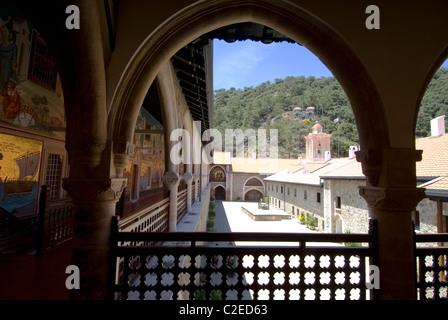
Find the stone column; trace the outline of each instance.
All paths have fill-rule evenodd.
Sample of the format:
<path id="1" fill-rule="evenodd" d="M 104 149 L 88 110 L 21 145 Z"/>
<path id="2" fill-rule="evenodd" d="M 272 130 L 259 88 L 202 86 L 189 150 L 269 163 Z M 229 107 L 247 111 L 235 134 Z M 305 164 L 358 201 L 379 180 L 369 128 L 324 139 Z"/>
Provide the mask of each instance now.
<path id="1" fill-rule="evenodd" d="M 180 181 L 179 175 L 175 172 L 171 171 L 167 171 L 162 178 L 164 186 L 168 188 L 170 197 L 169 216 L 169 232 L 177 232 L 177 214 L 178 188 Z"/>
<path id="2" fill-rule="evenodd" d="M 362 162 L 363 171 L 366 176 L 368 185 L 359 187 L 359 192 L 368 204 L 370 217 L 377 220 L 378 230 L 378 265 L 380 272 L 380 289 L 376 294 L 380 300 L 415 299 L 416 295 L 415 281 L 416 277 L 416 264 L 414 250 L 412 214 L 418 203 L 426 196 L 423 188 L 416 188 L 416 175 L 415 162 L 421 160 L 421 153 L 413 149 L 390 148 L 381 150 L 368 150 L 357 152 L 357 160 Z"/>
<path id="3" fill-rule="evenodd" d="M 73 247 L 71 263 L 79 268 L 80 276 L 80 289 L 73 289 L 70 293 L 72 299 L 92 300 L 107 299 L 107 291 L 110 272 L 111 220 L 115 213 L 115 207 L 126 184 L 126 179 L 120 178 L 113 179 L 103 178 L 86 178 L 82 179 L 72 178 L 64 179 L 63 186 L 68 192 L 72 198 L 74 205 L 74 210 L 73 237 L 72 241 Z"/>
<path id="4" fill-rule="evenodd" d="M 370 216 L 378 221 L 378 251 L 380 275 L 380 284 L 379 299 L 416 299 L 416 290 L 415 286 L 416 272 L 416 264 L 414 252 L 412 213 L 415 209 L 417 205 L 425 196 L 424 190 L 417 188 L 388 188 L 380 187 L 362 186 L 360 189 L 360 195 L 367 201 L 370 211 Z"/>
<path id="5" fill-rule="evenodd" d="M 199 174 L 195 173 L 193 176 L 195 183 L 195 191 L 194 198 L 195 196 L 195 201 L 196 203 L 199 199 Z"/>
<path id="6" fill-rule="evenodd" d="M 192 192 L 192 185 L 193 175 L 189 172 L 188 172 L 184 174 L 182 178 L 187 185 L 187 212 L 191 213 L 192 200 L 191 202 Z"/>

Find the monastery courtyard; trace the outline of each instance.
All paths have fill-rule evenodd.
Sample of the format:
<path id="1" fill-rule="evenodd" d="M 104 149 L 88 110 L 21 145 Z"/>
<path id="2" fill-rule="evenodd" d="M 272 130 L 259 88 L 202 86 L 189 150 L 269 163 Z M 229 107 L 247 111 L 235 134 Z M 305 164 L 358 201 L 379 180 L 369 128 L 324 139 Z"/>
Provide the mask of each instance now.
<path id="1" fill-rule="evenodd" d="M 212 202 L 216 206 L 213 210 L 217 213 L 214 219 L 214 228 L 215 232 L 255 232 L 278 233 L 317 233 L 317 231 L 311 230 L 306 227 L 306 225 L 301 225 L 297 219 L 284 219 L 277 221 L 255 221 L 243 212 L 241 207 L 251 208 L 257 208 L 257 203 L 251 202 L 224 201 L 216 200 Z M 272 208 L 268 211 L 279 211 L 279 209 Z M 263 243 L 266 245 L 275 245 L 275 243 Z M 333 243 L 325 243 L 325 245 L 336 245 Z M 324 245 L 322 242 L 320 245 Z"/>

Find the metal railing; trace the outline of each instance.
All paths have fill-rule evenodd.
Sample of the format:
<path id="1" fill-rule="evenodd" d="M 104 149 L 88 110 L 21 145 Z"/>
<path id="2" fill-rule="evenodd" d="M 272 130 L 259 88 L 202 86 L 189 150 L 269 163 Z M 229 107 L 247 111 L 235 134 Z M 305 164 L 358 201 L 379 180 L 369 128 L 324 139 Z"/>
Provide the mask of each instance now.
<path id="1" fill-rule="evenodd" d="M 269 233 L 143 233 L 119 232 L 115 226 L 112 235 L 112 267 L 114 271 L 110 295 L 110 299 L 137 300 L 250 300 L 278 299 L 285 300 L 308 299 L 319 300 L 330 299 L 353 300 L 375 299 L 375 291 L 366 283 L 371 265 L 375 265 L 377 260 L 376 225 L 372 219 L 369 234 Z"/>

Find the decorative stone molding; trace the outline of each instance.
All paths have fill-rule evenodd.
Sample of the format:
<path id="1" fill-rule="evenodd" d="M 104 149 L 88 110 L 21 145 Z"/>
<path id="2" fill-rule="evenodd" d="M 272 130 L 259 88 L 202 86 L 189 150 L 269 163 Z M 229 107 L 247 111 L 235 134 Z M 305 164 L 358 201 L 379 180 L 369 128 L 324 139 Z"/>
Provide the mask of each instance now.
<path id="1" fill-rule="evenodd" d="M 123 173 L 124 168 L 128 165 L 129 159 L 129 157 L 135 154 L 136 150 L 136 148 L 134 144 L 127 142 L 125 144 L 124 153 L 114 153 L 114 164 L 116 173 L 118 177 L 121 177 Z"/>
<path id="2" fill-rule="evenodd" d="M 382 168 L 381 167 L 382 158 L 382 154 L 381 150 L 377 149 L 368 149 L 355 152 L 356 160 L 362 164 L 362 171 L 365 176 L 367 180 L 367 184 L 374 186 L 377 186 L 378 184 Z"/>
<path id="3" fill-rule="evenodd" d="M 176 187 L 178 186 L 180 182 L 180 178 L 178 174 L 174 172 L 170 171 L 166 172 L 162 178 L 162 181 L 165 186 L 168 187 Z"/>
<path id="4" fill-rule="evenodd" d="M 87 152 L 89 154 L 101 154 L 107 147 L 107 140 L 105 139 L 96 138 L 92 140 L 90 139 L 82 140 L 78 143 L 80 143 L 79 147 L 83 150 Z"/>
<path id="5" fill-rule="evenodd" d="M 359 189 L 359 193 L 366 201 L 369 207 L 372 208 L 389 211 L 408 211 L 406 212 L 414 211 L 417 205 L 425 196 L 425 190 L 421 188 L 391 188 L 383 187 L 361 186 Z"/>
<path id="6" fill-rule="evenodd" d="M 190 173 L 189 172 L 185 173 L 182 177 L 182 180 L 187 184 L 189 184 L 193 179 L 193 175 Z"/>
<path id="7" fill-rule="evenodd" d="M 75 203 L 86 203 L 108 201 L 118 201 L 127 183 L 127 179 L 123 178 L 108 179 L 96 178 L 88 179 L 68 178 L 63 180 L 63 187 L 70 195 Z"/>

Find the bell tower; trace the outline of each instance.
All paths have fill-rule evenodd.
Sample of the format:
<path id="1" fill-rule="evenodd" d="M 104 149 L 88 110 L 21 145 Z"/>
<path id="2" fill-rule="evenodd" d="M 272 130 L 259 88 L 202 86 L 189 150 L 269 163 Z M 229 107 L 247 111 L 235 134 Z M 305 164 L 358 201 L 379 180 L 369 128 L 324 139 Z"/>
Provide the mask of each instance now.
<path id="1" fill-rule="evenodd" d="M 327 134 L 323 132 L 323 128 L 321 124 L 317 123 L 312 127 L 312 133 L 305 137 L 306 141 L 306 159 L 308 162 L 321 161 L 328 161 L 329 157 L 325 155 L 330 154 L 330 142 L 331 134 Z"/>

